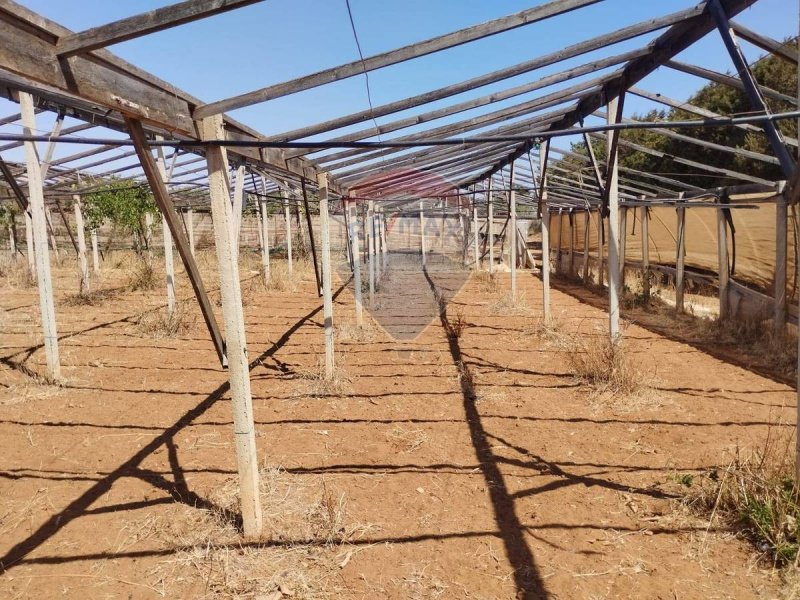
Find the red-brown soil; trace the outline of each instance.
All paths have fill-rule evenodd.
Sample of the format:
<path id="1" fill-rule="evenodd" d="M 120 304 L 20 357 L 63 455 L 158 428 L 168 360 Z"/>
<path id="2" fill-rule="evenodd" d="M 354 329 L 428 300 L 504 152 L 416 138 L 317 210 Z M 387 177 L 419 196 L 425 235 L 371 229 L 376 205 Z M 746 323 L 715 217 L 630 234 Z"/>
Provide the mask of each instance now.
<path id="1" fill-rule="evenodd" d="M 333 526 L 327 539 L 303 530 L 302 519 L 282 524 L 290 505 L 266 506 L 266 534 L 261 541 L 213 540 L 217 554 L 202 553 L 202 539 L 178 545 L 164 532 L 219 510 L 216 493 L 236 479 L 231 410 L 225 379 L 196 308 L 188 304 L 196 322 L 177 339 L 152 339 L 137 332 L 134 316 L 163 302 L 163 291 L 123 292 L 97 306 L 68 306 L 63 299 L 77 287 L 72 265 L 57 268 L 57 310 L 65 384 L 59 388 L 34 382 L 21 369 L 41 370 L 42 357 L 36 288 L 0 287 L 0 562 L 0 596 L 7 598 L 295 597 L 378 598 L 766 598 L 779 596 L 779 577 L 755 559 L 746 542 L 680 509 L 674 475 L 727 466 L 735 450 L 758 448 L 771 428 L 785 431 L 794 418 L 794 391 L 788 387 L 631 324 L 625 332 L 624 349 L 653 384 L 635 399 L 598 396 L 574 381 L 561 347 L 535 331 L 541 311 L 541 282 L 528 272 L 519 273 L 519 288 L 531 310 L 518 315 L 496 304 L 509 285 L 509 275 L 500 275 L 500 292 L 489 290 L 473 277 L 459 288 L 463 276 L 431 269 L 429 282 L 419 272 L 394 270 L 379 296 L 381 320 L 430 322 L 416 339 L 396 341 L 379 329 L 361 341 L 341 335 L 337 342 L 341 387 L 320 391 L 314 377 L 323 349 L 321 303 L 307 277 L 294 292 L 268 292 L 248 282 L 246 316 L 259 460 L 266 467 L 280 467 L 280 490 L 304 490 L 305 498 L 321 498 Z M 553 310 L 562 330 L 604 335 L 606 313 L 567 294 L 553 290 Z M 335 297 L 335 318 L 353 323 L 353 294 L 345 289 Z M 460 336 L 448 337 L 444 326 L 457 318 L 466 324 Z M 121 286 L 122 274 L 108 266 L 104 287 Z M 443 291 L 448 311 L 439 316 L 431 286 Z M 179 292 L 186 295 L 189 283 L 179 277 Z M 277 487 L 264 496 L 275 500 Z"/>

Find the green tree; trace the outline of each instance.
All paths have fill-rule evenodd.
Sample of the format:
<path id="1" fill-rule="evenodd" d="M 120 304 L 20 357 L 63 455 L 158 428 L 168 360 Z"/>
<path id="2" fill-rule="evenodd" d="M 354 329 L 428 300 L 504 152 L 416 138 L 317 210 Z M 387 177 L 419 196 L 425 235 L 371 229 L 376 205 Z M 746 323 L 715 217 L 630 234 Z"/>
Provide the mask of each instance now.
<path id="1" fill-rule="evenodd" d="M 108 179 L 93 191 L 85 195 L 83 199 L 86 229 L 98 229 L 106 221 L 110 222 L 116 231 L 121 231 L 136 237 L 138 250 L 145 246 L 150 237 L 146 227 L 145 214 L 155 215 L 158 211 L 152 194 L 146 185 L 138 185 L 132 182 L 119 179 Z"/>

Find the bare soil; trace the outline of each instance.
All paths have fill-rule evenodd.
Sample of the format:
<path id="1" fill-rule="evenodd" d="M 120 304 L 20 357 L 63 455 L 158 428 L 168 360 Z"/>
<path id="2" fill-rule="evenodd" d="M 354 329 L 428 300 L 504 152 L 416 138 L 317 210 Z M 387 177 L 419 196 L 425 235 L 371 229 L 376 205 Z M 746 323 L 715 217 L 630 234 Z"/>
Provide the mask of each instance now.
<path id="1" fill-rule="evenodd" d="M 644 393 L 629 397 L 599 395 L 575 381 L 561 348 L 541 327 L 541 285 L 533 274 L 521 271 L 518 285 L 527 308 L 503 315 L 496 303 L 509 290 L 509 274 L 500 274 L 496 292 L 458 271 L 394 269 L 381 288 L 368 334 L 337 337 L 338 384 L 327 388 L 315 379 L 323 349 L 321 302 L 307 273 L 285 291 L 266 291 L 253 283 L 257 267 L 241 267 L 247 293 L 245 308 L 259 459 L 264 469 L 265 533 L 260 540 L 242 540 L 236 532 L 235 459 L 228 387 L 196 306 L 187 297 L 188 331 L 175 338 L 153 338 L 136 328 L 137 314 L 163 307 L 164 291 L 124 292 L 124 268 L 106 262 L 102 288 L 121 290 L 90 306 L 64 302 L 78 287 L 74 264 L 54 268 L 64 383 L 57 387 L 31 377 L 43 364 L 36 289 L 0 281 L 0 596 L 6 598 L 501 598 L 777 598 L 783 593 L 781 579 L 742 539 L 681 509 L 678 475 L 726 467 L 734 452 L 760 446 L 769 430 L 791 432 L 796 398 L 791 387 L 716 358 L 696 347 L 632 325 L 625 330 L 624 350 L 651 383 Z M 601 308 L 554 289 L 551 299 L 558 329 L 603 336 L 608 322 Z M 350 327 L 355 318 L 352 291 L 336 278 L 335 318 Z M 187 280 L 178 277 L 179 295 L 190 294 Z M 433 290 L 442 296 L 447 309 L 440 314 Z M 209 281 L 214 281 L 211 259 L 205 261 Z M 455 335 L 452 319 L 463 321 Z"/>

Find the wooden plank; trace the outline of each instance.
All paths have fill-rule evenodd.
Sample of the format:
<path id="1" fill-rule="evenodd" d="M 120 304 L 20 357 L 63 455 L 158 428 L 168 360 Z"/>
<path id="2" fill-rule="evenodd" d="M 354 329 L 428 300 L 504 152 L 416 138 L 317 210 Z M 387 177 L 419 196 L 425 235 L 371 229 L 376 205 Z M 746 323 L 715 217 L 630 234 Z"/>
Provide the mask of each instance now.
<path id="1" fill-rule="evenodd" d="M 762 49 L 796 64 L 798 63 L 798 51 L 788 43 L 783 43 L 758 33 L 737 22 L 730 21 L 730 25 L 735 32 L 742 38 Z"/>
<path id="2" fill-rule="evenodd" d="M 186 0 L 186 1 L 152 10 L 60 38 L 55 49 L 59 56 L 64 57 L 80 54 L 181 25 L 256 3 L 263 0 Z"/>
<path id="3" fill-rule="evenodd" d="M 554 0 L 548 3 L 521 11 L 517 13 L 399 48 L 397 49 L 327 69 L 292 80 L 215 102 L 199 106 L 195 109 L 194 117 L 198 119 L 278 98 L 358 75 L 440 51 L 534 23 L 596 3 L 600 0 Z"/>

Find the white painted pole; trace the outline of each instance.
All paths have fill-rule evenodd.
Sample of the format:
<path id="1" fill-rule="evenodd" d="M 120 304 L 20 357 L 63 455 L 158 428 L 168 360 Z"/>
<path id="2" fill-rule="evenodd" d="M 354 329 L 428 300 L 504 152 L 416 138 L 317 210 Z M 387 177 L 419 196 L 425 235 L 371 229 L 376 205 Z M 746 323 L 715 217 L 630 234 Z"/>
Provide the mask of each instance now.
<path id="1" fill-rule="evenodd" d="M 13 223 L 9 223 L 7 228 L 9 237 L 9 247 L 11 258 L 15 263 L 17 260 L 16 247 L 15 232 L 14 228 Z"/>
<path id="2" fill-rule="evenodd" d="M 76 224 L 78 251 L 78 255 L 80 271 L 80 294 L 87 294 L 90 290 L 90 284 L 88 263 L 86 253 L 86 247 L 83 216 L 80 196 L 76 194 L 73 198 L 74 213 Z"/>
<path id="3" fill-rule="evenodd" d="M 60 378 L 60 362 L 51 272 L 47 242 L 47 225 L 40 165 L 35 144 L 29 141 L 24 143 L 26 160 L 29 198 L 29 209 L 31 213 L 34 252 L 36 261 L 36 272 L 38 284 L 45 351 L 49 376 L 54 379 Z M 28 92 L 19 92 L 19 100 L 24 134 L 30 136 L 35 135 L 37 131 L 36 127 L 33 97 Z"/>
<path id="4" fill-rule="evenodd" d="M 511 274 L 511 289 L 512 299 L 516 301 L 517 293 L 517 226 L 516 203 L 516 196 L 514 188 L 515 182 L 515 164 L 512 160 L 510 167 L 509 185 L 510 189 L 509 196 L 510 218 L 511 235 L 509 247 Z"/>
<path id="5" fill-rule="evenodd" d="M 563 219 L 562 208 L 558 208 L 556 215 L 556 224 L 554 237 L 556 250 L 555 255 L 556 255 L 554 271 L 557 276 L 561 273 L 562 253 L 562 243 Z"/>
<path id="6" fill-rule="evenodd" d="M 419 212 L 420 234 L 420 245 L 421 249 L 422 263 L 423 267 L 426 266 L 426 255 L 425 232 L 425 225 L 424 214 L 423 201 L 420 201 L 419 206 L 420 214 Z"/>
<path id="7" fill-rule="evenodd" d="M 380 225 L 381 247 L 382 252 L 383 256 L 383 271 L 386 271 L 388 267 L 388 247 L 387 242 L 386 227 L 385 216 L 382 210 L 381 212 L 379 221 Z"/>
<path id="8" fill-rule="evenodd" d="M 288 266 L 288 272 L 290 279 L 293 273 L 292 241 L 290 210 L 289 199 L 285 191 L 281 190 L 281 196 L 283 197 L 286 234 L 286 247 Z"/>
<path id="9" fill-rule="evenodd" d="M 608 145 L 607 159 L 610 166 L 610 174 L 607 180 L 609 204 L 609 249 L 608 253 L 609 285 L 609 321 L 611 342 L 616 345 L 619 341 L 620 335 L 619 323 L 620 317 L 619 295 L 620 291 L 619 240 L 620 239 L 619 220 L 618 152 L 610 153 L 614 131 L 608 131 Z M 619 99 L 615 98 L 608 103 L 608 124 L 615 124 Z"/>
<path id="10" fill-rule="evenodd" d="M 329 220 L 328 207 L 328 182 L 326 173 L 319 173 L 317 179 L 319 191 L 319 203 L 321 238 L 321 254 L 323 289 L 323 306 L 325 337 L 325 377 L 329 380 L 333 377 L 334 369 L 334 343 L 332 294 Z"/>
<path id="11" fill-rule="evenodd" d="M 358 227 L 357 204 L 352 200 L 348 200 L 347 205 L 347 209 L 349 213 L 348 225 L 353 257 L 354 275 L 354 285 L 356 312 L 356 323 L 359 328 L 363 327 L 363 308 L 362 285 L 361 259 L 360 246 L 360 237 Z"/>
<path id="12" fill-rule="evenodd" d="M 677 224 L 676 257 L 676 278 L 675 282 L 676 288 L 676 310 L 679 314 L 684 312 L 684 294 L 685 274 L 684 270 L 685 258 L 685 207 L 681 206 L 676 208 Z"/>
<path id="13" fill-rule="evenodd" d="M 729 283 L 728 246 L 727 239 L 727 224 L 723 209 L 719 208 L 717 211 L 718 235 L 718 266 L 719 288 L 719 319 L 724 320 L 728 318 L 729 314 L 728 289 Z"/>
<path id="14" fill-rule="evenodd" d="M 45 203 L 45 213 L 48 233 L 52 250 L 57 263 L 60 263 L 60 259 L 59 250 L 57 245 L 57 241 L 55 235 L 55 230 L 53 226 L 52 216 L 49 208 Z"/>
<path id="15" fill-rule="evenodd" d="M 472 204 L 473 220 L 473 229 L 474 261 L 474 271 L 480 271 L 480 260 L 479 237 L 478 212 L 477 203 L 477 198 L 475 192 L 475 186 L 473 186 Z"/>
<path id="16" fill-rule="evenodd" d="M 36 272 L 36 265 L 33 235 L 33 226 L 29 207 L 24 213 L 26 229 L 26 245 L 28 266 L 31 276 L 35 276 Z"/>
<path id="17" fill-rule="evenodd" d="M 649 255 L 649 210 L 647 206 L 642 206 L 640 211 L 642 246 L 642 276 L 643 280 L 642 285 L 642 294 L 646 301 L 649 301 L 650 293 L 650 278 Z"/>
<path id="18" fill-rule="evenodd" d="M 375 251 L 374 208 L 374 201 L 370 200 L 368 202 L 366 224 L 368 262 L 369 301 L 371 307 L 373 303 L 375 291 Z"/>
<path id="19" fill-rule="evenodd" d="M 266 197 L 259 198 L 259 206 L 261 221 L 261 243 L 262 265 L 262 275 L 265 286 L 269 281 L 271 276 L 270 257 L 269 224 L 268 222 L 269 218 Z M 262 192 L 266 195 L 266 179 L 262 176 L 261 180 L 262 184 Z"/>
<path id="20" fill-rule="evenodd" d="M 574 213 L 570 209 L 567 214 L 569 227 L 568 254 L 568 276 L 571 278 L 574 274 L 574 239 L 575 235 L 574 220 Z"/>
<path id="21" fill-rule="evenodd" d="M 584 285 L 588 285 L 589 263 L 590 233 L 591 219 L 591 212 L 588 206 L 584 214 L 584 247 L 583 254 L 582 277 L 582 281 Z"/>
<path id="22" fill-rule="evenodd" d="M 249 537 L 257 537 L 262 529 L 262 515 L 259 491 L 259 477 L 256 447 L 246 339 L 237 261 L 232 249 L 231 231 L 232 213 L 229 191 L 227 152 L 224 147 L 210 146 L 206 150 L 210 198 L 216 249 L 220 275 L 220 287 L 226 338 L 226 357 L 228 362 L 238 470 L 240 487 L 240 499 L 244 534 Z M 219 140 L 225 138 L 222 115 L 217 115 L 198 122 L 202 140 Z"/>
<path id="23" fill-rule="evenodd" d="M 237 169 L 233 193 L 233 211 L 232 215 L 233 219 L 232 225 L 233 229 L 233 243 L 237 257 L 239 253 L 243 201 L 244 189 L 245 166 L 241 164 Z"/>
<path id="24" fill-rule="evenodd" d="M 193 208 L 189 206 L 186 213 L 186 224 L 188 235 L 188 239 L 191 253 L 194 258 L 195 254 L 194 226 Z"/>
<path id="25" fill-rule="evenodd" d="M 152 239 L 153 219 L 153 215 L 148 211 L 145 215 L 145 243 L 147 247 L 147 256 L 152 259 Z"/>
<path id="26" fill-rule="evenodd" d="M 98 243 L 97 229 L 91 229 L 90 236 L 92 248 L 92 252 L 93 270 L 96 275 L 100 275 L 100 265 Z"/>
<path id="27" fill-rule="evenodd" d="M 489 273 L 493 275 L 495 266 L 494 261 L 494 247 L 495 243 L 494 230 L 493 202 L 492 197 L 492 180 L 490 176 L 487 186 L 487 198 L 488 212 L 487 216 L 488 226 L 489 265 Z"/>
<path id="28" fill-rule="evenodd" d="M 620 209 L 620 238 L 619 245 L 620 249 L 619 254 L 620 276 L 620 290 L 624 290 L 625 282 L 625 269 L 626 253 L 627 231 L 627 207 L 622 206 Z"/>
<path id="29" fill-rule="evenodd" d="M 175 310 L 176 299 L 175 288 L 175 271 L 174 267 L 172 235 L 166 219 L 162 214 L 162 234 L 165 265 L 165 271 L 167 295 L 167 308 L 169 314 L 173 314 Z M 157 165 L 160 176 L 164 183 L 169 183 L 169 177 L 167 173 L 166 163 L 164 155 L 163 147 L 157 147 Z M 156 139 L 162 139 L 161 136 L 156 136 Z"/>
<path id="30" fill-rule="evenodd" d="M 547 201 L 547 192 L 545 190 L 541 192 L 542 198 L 542 229 L 541 233 L 542 243 L 542 270 L 543 292 L 543 311 L 545 324 L 550 322 L 550 238 L 549 232 L 550 222 L 550 216 L 549 207 Z"/>
<path id="31" fill-rule="evenodd" d="M 787 233 L 788 207 L 783 191 L 776 197 L 776 255 L 774 275 L 774 296 L 775 300 L 773 318 L 774 331 L 777 336 L 781 336 L 785 333 L 786 311 L 787 298 L 786 294 L 787 272 Z"/>

